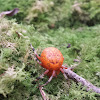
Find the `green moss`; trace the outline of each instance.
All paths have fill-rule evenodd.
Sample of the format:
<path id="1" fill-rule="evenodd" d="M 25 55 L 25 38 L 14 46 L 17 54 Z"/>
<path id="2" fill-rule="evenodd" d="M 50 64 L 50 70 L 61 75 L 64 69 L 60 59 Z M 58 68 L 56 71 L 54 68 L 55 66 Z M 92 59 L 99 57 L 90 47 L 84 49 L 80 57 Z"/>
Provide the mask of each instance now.
<path id="1" fill-rule="evenodd" d="M 1 75 L 3 73 L 13 66 L 14 66 L 14 70 L 12 70 L 13 73 L 10 77 L 8 74 L 4 74 L 0 79 L 0 99 L 7 100 L 14 100 L 16 97 L 16 100 L 20 100 L 24 99 L 25 100 L 40 99 L 41 95 L 38 88 L 37 89 L 38 83 L 38 82 L 34 82 L 37 76 L 44 72 L 43 68 L 37 64 L 37 63 L 33 58 L 33 52 L 30 47 L 30 43 L 36 48 L 34 49 L 38 49 L 39 54 L 44 48 L 52 46 L 58 48 L 62 53 L 64 57 L 64 64 L 72 65 L 73 64 L 73 60 L 77 58 L 79 55 L 81 59 L 81 63 L 74 71 L 79 75 L 91 82 L 95 85 L 99 87 L 100 87 L 100 80 L 98 74 L 100 71 L 100 51 L 100 39 L 99 32 L 100 26 L 90 27 L 85 27 L 77 29 L 62 28 L 61 26 L 58 30 L 53 30 L 49 29 L 48 31 L 40 32 L 35 29 L 32 25 L 28 25 L 18 24 L 13 20 L 9 21 L 9 20 L 3 18 L 0 23 L 1 28 L 0 37 L 0 71 Z M 46 87 L 48 96 L 54 100 L 76 100 L 74 99 L 83 100 L 98 100 L 98 94 L 90 92 L 85 92 L 86 89 L 79 84 L 78 85 L 72 81 L 70 81 L 71 86 L 65 79 L 62 74 L 59 74 L 57 78 L 54 78 Z M 48 79 L 48 77 L 43 78 L 45 79 L 39 81 L 40 85 L 41 84 L 45 83 Z M 71 44 L 71 48 L 67 48 L 67 47 L 69 43 Z M 7 96 L 7 98 L 2 96 L 2 95 Z"/>
<path id="2" fill-rule="evenodd" d="M 14 1 L 13 0 L 9 0 L 3 1 L 5 0 L 0 0 L 0 4 L 1 4 L 0 8 L 0 12 L 5 11 L 11 10 L 15 8 L 19 8 L 19 10 L 20 10 L 18 14 L 13 17 L 15 18 L 20 22 L 24 19 L 28 12 L 26 12 L 28 11 L 24 9 L 28 9 L 35 0 L 28 0 L 28 3 L 27 0 L 21 0 L 23 1 L 18 0 Z"/>
<path id="3" fill-rule="evenodd" d="M 21 0 L 12 1 L 14 0 L 9 0 L 3 1 L 5 0 L 0 0 L 0 4 L 1 4 L 0 8 L 0 12 L 14 9 L 15 8 L 19 8 L 19 13 L 14 16 L 13 17 L 17 19 L 17 22 L 21 23 L 34 24 L 34 27 L 40 31 L 47 30 L 49 29 L 47 28 L 56 29 L 60 27 L 71 27 L 78 28 L 79 26 L 82 27 L 86 25 L 89 26 L 94 26 L 95 24 L 99 24 L 100 20 L 100 7 L 99 9 L 100 4 L 99 0 L 76 0 L 78 1 L 72 0 L 54 0 L 28 0 L 28 3 L 27 0 Z M 12 17 L 8 17 L 11 19 Z"/>
<path id="4" fill-rule="evenodd" d="M 9 20 L 2 18 L 0 20 L 0 75 L 1 73 L 0 82 L 0 100 L 16 100 L 31 100 L 38 100 L 42 99 L 39 89 L 37 88 L 39 83 L 41 84 L 45 83 L 48 79 L 48 77 L 44 77 L 44 79 L 37 82 L 34 81 L 40 74 L 44 72 L 44 69 L 39 65 L 37 63 L 34 59 L 33 52 L 30 47 L 30 42 L 34 47 L 35 49 L 39 49 L 38 50 L 39 55 L 44 48 L 52 46 L 58 48 L 62 53 L 64 57 L 64 64 L 72 65 L 74 63 L 73 60 L 77 58 L 78 55 L 81 59 L 81 64 L 73 71 L 75 72 L 95 85 L 100 87 L 100 24 L 93 27 L 87 27 L 84 25 L 92 26 L 96 24 L 99 24 L 100 20 L 100 10 L 99 6 L 100 4 L 99 0 L 77 0 L 77 3 L 73 0 L 30 0 L 16 0 L 17 1 L 11 0 L 0 0 L 0 12 L 10 10 L 14 8 L 19 8 L 20 10 L 18 14 L 12 17 L 17 19 Z M 46 90 L 44 90 L 49 97 L 53 100 L 99 100 L 100 95 L 90 91 L 86 93 L 86 87 L 82 87 L 81 84 L 75 84 L 72 80 L 66 81 L 61 72 L 57 77 L 52 80 L 49 84 L 45 86 Z M 16 22 L 20 22 L 26 23 L 32 25 L 19 24 Z M 67 48 L 68 44 L 71 44 L 71 48 Z M 69 27 L 74 27 L 71 29 L 67 28 Z M 2 73 L 6 73 L 3 76 Z"/>

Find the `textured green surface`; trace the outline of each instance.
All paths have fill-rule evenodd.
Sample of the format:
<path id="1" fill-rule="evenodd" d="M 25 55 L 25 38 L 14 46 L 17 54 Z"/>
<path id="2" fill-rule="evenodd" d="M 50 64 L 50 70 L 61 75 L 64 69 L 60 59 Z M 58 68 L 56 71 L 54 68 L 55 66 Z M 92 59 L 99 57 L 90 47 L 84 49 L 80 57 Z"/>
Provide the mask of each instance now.
<path id="1" fill-rule="evenodd" d="M 42 84 L 48 80 L 48 78 L 46 75 L 43 80 L 39 80 L 39 82 L 34 81 L 39 75 L 45 71 L 34 59 L 33 52 L 29 45 L 32 44 L 39 54 L 41 53 L 44 48 L 49 47 L 55 47 L 59 49 L 62 53 L 64 57 L 64 64 L 73 65 L 73 60 L 77 58 L 78 55 L 81 59 L 81 63 L 74 71 L 74 72 L 86 79 L 95 85 L 100 87 L 100 24 L 99 26 L 100 20 L 100 9 L 99 4 L 100 6 L 100 0 L 77 0 L 77 3 L 73 0 L 43 0 L 39 2 L 35 0 L 21 0 L 15 0 L 17 1 L 11 0 L 0 0 L 0 12 L 8 10 L 12 10 L 14 8 L 19 8 L 20 12 L 13 17 L 7 17 L 10 19 L 4 18 L 0 18 L 0 100 L 42 100 L 40 92 L 38 88 L 39 83 Z M 45 86 L 46 90 L 44 90 L 51 100 L 100 100 L 100 95 L 93 92 L 86 92 L 85 87 L 82 87 L 81 84 L 77 84 L 71 80 L 70 81 L 66 81 L 61 72 L 57 77 L 52 80 L 49 84 Z M 38 3 L 42 4 L 39 9 L 36 9 Z M 67 48 L 68 44 L 72 44 L 70 48 Z M 76 4 L 80 5 L 73 8 Z M 81 14 L 79 10 L 79 9 L 81 9 Z M 93 27 L 87 27 L 91 25 Z M 76 8 L 78 7 L 78 11 Z M 15 19 L 12 18 L 17 18 Z"/>
<path id="2" fill-rule="evenodd" d="M 37 87 L 39 82 L 35 83 L 34 81 L 37 76 L 44 72 L 43 68 L 37 64 L 37 62 L 33 59 L 34 57 L 32 56 L 33 52 L 30 47 L 30 43 L 38 50 L 39 55 L 44 48 L 52 46 L 58 48 L 62 53 L 64 57 L 64 64 L 72 65 L 73 64 L 73 60 L 77 58 L 79 55 L 81 59 L 81 63 L 75 70 L 76 73 L 94 84 L 95 85 L 99 87 L 100 87 L 100 74 L 99 76 L 100 70 L 100 37 L 99 32 L 100 26 L 89 27 L 85 27 L 77 29 L 60 28 L 56 30 L 49 30 L 48 32 L 44 32 L 42 33 L 37 31 L 31 26 L 26 25 L 16 24 L 14 20 L 9 21 L 5 19 L 1 19 L 0 22 L 1 29 L 0 36 L 0 72 L 1 74 L 8 70 L 9 67 L 14 66 L 14 72 L 12 69 L 12 75 L 8 74 L 4 74 L 4 76 L 0 77 L 0 94 L 1 94 L 0 98 L 6 100 L 28 100 L 26 99 L 31 100 L 42 98 L 41 97 L 40 93 Z M 59 74 L 57 78 L 55 78 L 46 86 L 44 87 L 48 90 L 47 94 L 51 97 L 49 98 L 60 100 L 76 100 L 74 99 L 82 100 L 80 99 L 87 100 L 98 100 L 98 95 L 95 95 L 95 93 L 87 92 L 85 90 L 80 84 L 77 84 L 72 81 L 70 81 L 70 86 L 68 83 L 65 79 L 62 74 Z M 44 80 L 39 80 L 40 84 L 41 84 L 45 83 L 48 78 L 49 77 L 45 77 Z M 67 47 L 68 43 L 70 43 L 72 47 L 68 48 Z M 21 34 L 20 38 L 16 33 L 16 32 L 21 33 Z M 2 95 L 6 96 L 4 99 Z M 7 95 L 8 98 L 6 98 Z"/>

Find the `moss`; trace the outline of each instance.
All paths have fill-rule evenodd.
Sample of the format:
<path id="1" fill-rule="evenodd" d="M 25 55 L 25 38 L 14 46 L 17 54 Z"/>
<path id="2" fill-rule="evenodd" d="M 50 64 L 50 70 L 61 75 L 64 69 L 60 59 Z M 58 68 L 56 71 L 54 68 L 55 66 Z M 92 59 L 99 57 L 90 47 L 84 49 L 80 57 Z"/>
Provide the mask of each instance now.
<path id="1" fill-rule="evenodd" d="M 74 63 L 73 60 L 77 58 L 78 55 L 81 59 L 81 63 L 74 71 L 79 75 L 86 79 L 95 85 L 100 87 L 100 24 L 93 27 L 88 27 L 84 25 L 92 26 L 96 24 L 99 24 L 100 20 L 99 16 L 100 16 L 99 12 L 100 12 L 99 8 L 100 2 L 97 0 L 77 0 L 77 2 L 72 1 L 68 0 L 44 0 L 40 1 L 32 0 L 21 0 L 23 1 L 18 0 L 14 1 L 10 0 L 0 0 L 0 12 L 8 10 L 11 10 L 16 7 L 20 9 L 19 13 L 12 18 L 16 19 L 9 20 L 4 18 L 0 19 L 0 76 L 0 100 L 16 100 L 30 100 L 38 100 L 42 99 L 39 89 L 37 88 L 39 83 L 41 84 L 45 83 L 48 79 L 48 77 L 44 77 L 44 79 L 37 82 L 34 81 L 40 74 L 44 72 L 44 69 L 38 65 L 34 58 L 33 52 L 30 47 L 30 42 L 34 47 L 35 49 L 39 49 L 38 50 L 39 55 L 44 48 L 52 46 L 58 48 L 62 53 L 64 57 L 64 64 L 72 65 Z M 77 84 L 70 80 L 66 81 L 61 72 L 57 77 L 52 80 L 49 84 L 45 86 L 46 90 L 44 90 L 49 97 L 53 100 L 76 100 L 74 99 L 81 100 L 99 100 L 100 95 L 90 91 L 86 93 L 86 87 L 82 87 L 81 84 Z M 36 9 L 39 2 L 41 6 L 38 6 L 39 9 Z M 67 47 L 69 43 L 72 47 L 68 48 Z M 32 25 L 26 25 L 21 23 L 26 23 Z M 17 23 L 20 22 L 20 24 Z M 70 28 L 67 27 L 72 27 Z"/>
<path id="2" fill-rule="evenodd" d="M 44 69 L 38 65 L 36 61 L 34 61 L 33 51 L 32 51 L 30 47 L 30 43 L 37 49 L 38 49 L 39 54 L 44 48 L 51 46 L 58 48 L 62 53 L 65 59 L 64 60 L 64 64 L 72 65 L 73 64 L 73 60 L 78 57 L 79 55 L 81 59 L 81 63 L 75 70 L 76 73 L 93 83 L 95 85 L 99 87 L 100 87 L 100 81 L 98 75 L 100 71 L 100 56 L 99 58 L 100 45 L 99 32 L 100 26 L 89 27 L 85 27 L 77 29 L 72 29 L 60 27 L 59 29 L 55 30 L 53 30 L 49 29 L 48 31 L 40 32 L 38 30 L 34 29 L 33 25 L 28 25 L 18 24 L 13 20 L 8 20 L 4 18 L 3 18 L 0 23 L 1 28 L 0 37 L 0 72 L 1 74 L 5 72 L 7 73 L 0 77 L 0 99 L 7 100 L 14 100 L 15 97 L 17 99 L 15 100 L 20 100 L 24 99 L 27 100 L 37 99 L 41 99 L 41 95 L 38 88 L 37 89 L 38 83 L 38 82 L 34 82 L 37 76 L 44 72 Z M 98 100 L 98 94 L 90 92 L 86 92 L 86 89 L 79 84 L 78 85 L 72 81 L 67 82 L 64 78 L 62 74 L 59 74 L 57 78 L 55 78 L 46 86 L 45 86 L 47 90 L 47 95 L 54 100 L 76 100 L 74 99 L 82 100 L 80 99 L 87 100 Z M 40 85 L 41 84 L 45 83 L 48 78 L 49 77 L 45 77 L 44 79 L 39 81 Z M 12 76 L 11 74 L 7 74 L 8 71 L 9 73 L 9 67 L 11 72 L 12 71 Z M 71 44 L 71 48 L 67 48 L 67 47 L 69 43 Z M 4 95 L 5 97 L 1 96 Z"/>
<path id="3" fill-rule="evenodd" d="M 90 26 L 94 26 L 95 24 L 99 24 L 100 20 L 100 7 L 99 9 L 100 4 L 99 0 L 76 0 L 78 1 L 72 0 L 54 0 L 28 0 L 28 3 L 27 0 L 21 0 L 23 1 L 18 0 L 14 1 L 13 0 L 9 0 L 3 1 L 5 0 L 0 0 L 0 4 L 1 4 L 0 8 L 0 12 L 14 9 L 15 8 L 19 8 L 19 10 L 20 10 L 18 14 L 14 16 L 13 17 L 17 19 L 17 22 L 22 23 L 30 24 L 34 24 L 34 28 L 38 29 L 39 31 L 48 30 L 48 28 L 52 29 L 56 29 L 60 27 L 67 27 L 76 28 L 86 26 L 84 25 Z M 11 19 L 12 17 L 10 17 L 8 18 Z"/>

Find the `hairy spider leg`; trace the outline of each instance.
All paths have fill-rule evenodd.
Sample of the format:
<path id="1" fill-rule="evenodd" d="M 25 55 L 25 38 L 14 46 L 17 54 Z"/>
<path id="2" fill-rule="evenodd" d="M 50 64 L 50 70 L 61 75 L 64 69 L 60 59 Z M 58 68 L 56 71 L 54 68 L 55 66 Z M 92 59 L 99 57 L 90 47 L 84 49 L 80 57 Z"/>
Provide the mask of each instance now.
<path id="1" fill-rule="evenodd" d="M 36 60 L 41 66 L 41 62 L 39 62 L 40 58 L 40 57 L 37 53 L 33 46 L 32 45 L 31 43 L 30 45 L 34 53 L 38 59 L 38 61 L 36 58 Z"/>
<path id="2" fill-rule="evenodd" d="M 48 70 L 45 71 L 45 72 L 38 77 L 37 76 L 37 80 L 42 79 L 44 76 L 45 75 L 50 71 Z"/>
<path id="3" fill-rule="evenodd" d="M 42 61 L 40 59 L 40 57 L 36 52 L 35 54 L 38 59 L 39 60 L 35 60 L 41 65 L 41 62 L 38 61 Z"/>
<path id="4" fill-rule="evenodd" d="M 67 66 L 66 68 L 63 64 L 61 67 L 63 70 L 63 68 L 67 69 Z"/>
<path id="5" fill-rule="evenodd" d="M 64 72 L 62 68 L 60 68 L 60 70 L 63 74 L 66 79 L 68 79 L 68 78 Z"/>
<path id="6" fill-rule="evenodd" d="M 68 78 L 64 72 L 63 69 L 69 69 L 63 65 L 62 65 L 60 69 L 60 70 L 63 74 L 65 78 L 66 77 L 67 80 Z"/>
<path id="7" fill-rule="evenodd" d="M 53 72 L 51 76 L 47 82 L 44 84 L 39 86 L 42 86 L 40 87 L 47 85 L 52 79 L 55 75 L 55 70 L 53 70 Z"/>
<path id="8" fill-rule="evenodd" d="M 64 72 L 62 68 L 60 68 L 60 70 L 64 75 Z"/>

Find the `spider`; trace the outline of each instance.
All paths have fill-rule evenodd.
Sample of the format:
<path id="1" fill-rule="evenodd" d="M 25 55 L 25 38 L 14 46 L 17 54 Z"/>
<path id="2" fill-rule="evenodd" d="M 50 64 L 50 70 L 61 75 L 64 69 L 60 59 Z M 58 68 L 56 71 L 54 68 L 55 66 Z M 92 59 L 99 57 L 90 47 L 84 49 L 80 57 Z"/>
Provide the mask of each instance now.
<path id="1" fill-rule="evenodd" d="M 64 58 L 61 52 L 60 53 L 60 49 L 59 51 L 58 49 L 54 47 L 50 47 L 46 48 L 42 51 L 41 56 L 38 55 L 32 45 L 31 46 L 32 50 L 33 48 L 34 53 L 36 56 L 38 60 L 37 61 L 40 65 L 46 69 L 46 71 L 37 78 L 37 80 L 42 79 L 44 75 L 50 76 L 49 77 L 49 78 L 47 82 L 44 84 L 40 86 L 44 86 L 48 84 L 52 79 L 52 78 L 57 76 L 60 72 L 60 71 L 64 74 L 63 68 L 67 69 L 68 68 L 63 65 Z"/>

